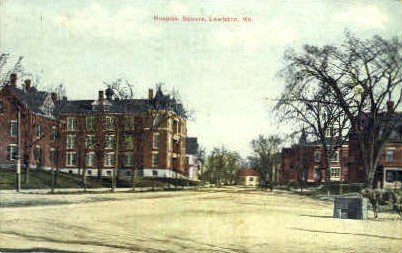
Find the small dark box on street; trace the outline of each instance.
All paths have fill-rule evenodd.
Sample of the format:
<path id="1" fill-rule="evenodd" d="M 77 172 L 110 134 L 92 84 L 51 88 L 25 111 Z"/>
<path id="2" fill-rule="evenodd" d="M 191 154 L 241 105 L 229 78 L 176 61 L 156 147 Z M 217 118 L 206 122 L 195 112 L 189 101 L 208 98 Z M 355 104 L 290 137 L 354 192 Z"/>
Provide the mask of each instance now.
<path id="1" fill-rule="evenodd" d="M 367 199 L 362 198 L 358 197 L 336 197 L 334 203 L 334 207 L 333 216 L 334 218 L 349 219 L 366 219 L 367 217 Z"/>

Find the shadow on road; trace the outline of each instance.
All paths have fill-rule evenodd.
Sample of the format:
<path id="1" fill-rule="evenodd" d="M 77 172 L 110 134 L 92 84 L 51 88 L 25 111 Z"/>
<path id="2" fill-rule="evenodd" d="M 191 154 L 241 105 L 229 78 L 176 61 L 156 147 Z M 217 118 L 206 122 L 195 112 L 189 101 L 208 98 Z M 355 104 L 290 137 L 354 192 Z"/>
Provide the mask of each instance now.
<path id="1" fill-rule="evenodd" d="M 68 251 L 64 250 L 47 248 L 40 247 L 37 247 L 33 248 L 26 248 L 22 249 L 8 248 L 0 248 L 0 252 L 50 252 L 67 253 L 77 253 L 80 251 Z"/>
<path id="2" fill-rule="evenodd" d="M 369 234 L 357 233 L 338 232 L 330 231 L 325 231 L 317 230 L 307 229 L 292 227 L 288 227 L 288 229 L 291 229 L 301 231 L 316 233 L 336 234 L 343 235 L 352 235 L 369 237 L 383 239 L 398 240 L 402 241 L 402 238 L 386 236 L 382 236 Z"/>
<path id="3" fill-rule="evenodd" d="M 325 215 L 312 215 L 302 214 L 299 216 L 306 217 L 321 218 L 329 218 L 333 219 L 333 216 Z"/>

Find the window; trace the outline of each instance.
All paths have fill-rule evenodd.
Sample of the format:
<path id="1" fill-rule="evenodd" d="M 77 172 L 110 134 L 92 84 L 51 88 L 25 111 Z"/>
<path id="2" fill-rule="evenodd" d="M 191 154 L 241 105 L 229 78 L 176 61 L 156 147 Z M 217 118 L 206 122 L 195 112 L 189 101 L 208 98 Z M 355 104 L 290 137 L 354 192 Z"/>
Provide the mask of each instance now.
<path id="1" fill-rule="evenodd" d="M 105 138 L 105 148 L 108 149 L 112 149 L 114 146 L 114 135 L 106 135 Z"/>
<path id="2" fill-rule="evenodd" d="M 105 121 L 105 130 L 113 130 L 114 128 L 114 117 L 112 116 L 106 116 Z"/>
<path id="3" fill-rule="evenodd" d="M 0 113 L 3 113 L 4 111 L 4 106 L 3 101 L 0 101 Z"/>
<path id="4" fill-rule="evenodd" d="M 335 150 L 337 151 L 333 151 L 332 155 L 331 153 L 331 157 L 330 161 L 333 162 L 339 162 L 339 150 Z"/>
<path id="5" fill-rule="evenodd" d="M 394 156 L 395 150 L 391 149 L 388 149 L 386 152 L 386 161 L 387 163 L 391 163 L 394 162 Z"/>
<path id="6" fill-rule="evenodd" d="M 315 162 L 320 162 L 321 160 L 321 152 L 319 150 L 315 150 L 317 151 L 314 151 L 314 158 Z"/>
<path id="7" fill-rule="evenodd" d="M 158 174 L 157 171 L 158 170 L 153 170 L 152 173 L 155 178 Z"/>
<path id="8" fill-rule="evenodd" d="M 34 152 L 34 159 L 37 164 L 41 165 L 42 163 L 42 150 L 40 146 L 36 146 L 33 152 Z"/>
<path id="9" fill-rule="evenodd" d="M 394 181 L 398 181 L 401 182 L 402 180 L 402 172 L 401 170 L 397 171 L 399 170 L 386 170 L 386 182 L 391 183 L 396 182 Z"/>
<path id="10" fill-rule="evenodd" d="M 332 129 L 329 128 L 325 130 L 325 136 L 327 137 L 331 137 L 332 135 Z"/>
<path id="11" fill-rule="evenodd" d="M 86 125 L 85 123 L 87 130 L 88 131 L 90 131 L 94 129 L 95 124 L 95 120 L 93 116 L 87 116 L 85 121 Z"/>
<path id="12" fill-rule="evenodd" d="M 108 153 L 106 153 L 104 159 L 104 166 L 111 167 L 115 165 L 115 154 L 112 152 Z"/>
<path id="13" fill-rule="evenodd" d="M 125 130 L 134 130 L 135 126 L 134 128 L 135 125 L 134 116 L 126 116 L 125 120 L 124 121 L 124 126 Z"/>
<path id="14" fill-rule="evenodd" d="M 125 153 L 124 158 L 124 165 L 125 167 L 129 167 L 133 165 L 133 154 L 131 153 Z"/>
<path id="15" fill-rule="evenodd" d="M 249 177 L 249 180 L 250 182 L 255 180 L 254 179 L 253 177 Z"/>
<path id="16" fill-rule="evenodd" d="M 67 149 L 74 149 L 76 146 L 76 135 L 67 135 Z"/>
<path id="17" fill-rule="evenodd" d="M 86 119 L 86 129 L 89 130 L 93 130 L 94 128 L 94 117 L 92 116 L 87 116 Z"/>
<path id="18" fill-rule="evenodd" d="M 152 167 L 156 167 L 158 164 L 158 153 L 153 153 L 152 156 Z"/>
<path id="19" fill-rule="evenodd" d="M 92 175 L 92 171 L 90 170 L 85 171 L 87 172 L 87 175 Z"/>
<path id="20" fill-rule="evenodd" d="M 56 141 L 56 140 L 58 137 L 58 133 L 57 128 L 56 126 L 52 126 L 51 131 L 51 137 L 52 141 Z"/>
<path id="21" fill-rule="evenodd" d="M 37 124 L 35 128 L 36 138 L 38 139 L 42 138 L 43 134 L 43 127 L 39 124 Z"/>
<path id="22" fill-rule="evenodd" d="M 77 127 L 77 121 L 75 117 L 68 117 L 67 120 L 67 130 L 70 131 L 75 131 Z"/>
<path id="23" fill-rule="evenodd" d="M 17 137 L 18 133 L 18 125 L 16 120 L 12 120 L 11 122 L 10 120 L 10 136 L 13 137 Z"/>
<path id="24" fill-rule="evenodd" d="M 112 172 L 111 174 L 111 171 L 106 171 L 107 175 L 107 176 L 111 176 Z"/>
<path id="25" fill-rule="evenodd" d="M 95 140 L 95 136 L 93 135 L 87 135 L 86 138 L 86 148 L 89 149 L 93 149 L 94 147 Z"/>
<path id="26" fill-rule="evenodd" d="M 134 147 L 133 136 L 128 134 L 124 136 L 125 148 L 128 149 L 133 149 Z"/>
<path id="27" fill-rule="evenodd" d="M 154 149 L 158 149 L 160 144 L 160 133 L 153 133 L 153 147 Z"/>
<path id="28" fill-rule="evenodd" d="M 338 180 L 340 179 L 340 175 L 341 171 L 340 168 L 332 168 L 330 169 L 331 171 L 331 179 L 336 179 L 334 180 L 338 179 Z"/>
<path id="29" fill-rule="evenodd" d="M 90 167 L 94 166 L 94 160 L 95 154 L 93 152 L 89 152 L 88 154 L 87 152 L 85 159 L 85 163 L 86 167 Z"/>
<path id="30" fill-rule="evenodd" d="M 18 152 L 17 145 L 15 144 L 11 144 L 9 145 L 8 146 L 8 159 L 11 160 L 16 160 L 18 157 Z"/>
<path id="31" fill-rule="evenodd" d="M 153 126 L 155 127 L 159 127 L 161 125 L 162 117 L 161 115 L 157 114 L 154 119 L 153 122 Z"/>
<path id="32" fill-rule="evenodd" d="M 66 166 L 75 166 L 76 164 L 76 152 L 67 152 L 66 155 Z"/>

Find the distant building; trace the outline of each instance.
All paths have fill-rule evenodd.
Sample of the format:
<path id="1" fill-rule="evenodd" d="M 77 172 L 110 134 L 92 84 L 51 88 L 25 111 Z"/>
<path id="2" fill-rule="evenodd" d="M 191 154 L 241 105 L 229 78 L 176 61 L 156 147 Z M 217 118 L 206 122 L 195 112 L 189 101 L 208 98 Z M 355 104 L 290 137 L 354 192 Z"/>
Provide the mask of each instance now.
<path id="1" fill-rule="evenodd" d="M 186 174 L 189 180 L 195 181 L 199 181 L 198 176 L 201 163 L 198 157 L 199 147 L 199 145 L 196 137 L 188 137 L 186 143 Z"/>
<path id="2" fill-rule="evenodd" d="M 250 168 L 241 168 L 243 169 L 239 169 L 236 174 L 237 181 L 237 185 L 248 186 L 257 186 L 259 185 L 260 177 L 259 173 L 254 169 Z"/>
<path id="3" fill-rule="evenodd" d="M 312 142 L 308 143 L 300 143 L 289 148 L 282 149 L 282 161 L 280 175 L 280 182 L 285 183 L 295 182 L 324 183 L 326 174 L 323 157 L 323 150 L 322 145 L 318 142 Z M 334 182 L 345 182 L 355 184 L 363 184 L 365 181 L 365 172 L 362 153 L 359 150 L 358 142 L 353 133 L 349 137 L 349 141 L 335 148 L 335 152 L 330 160 L 330 180 Z M 397 118 L 399 121 L 394 129 L 388 142 L 383 148 L 379 158 L 379 162 L 375 178 L 376 185 L 380 187 L 388 187 L 401 188 L 402 184 L 402 113 L 397 113 Z"/>

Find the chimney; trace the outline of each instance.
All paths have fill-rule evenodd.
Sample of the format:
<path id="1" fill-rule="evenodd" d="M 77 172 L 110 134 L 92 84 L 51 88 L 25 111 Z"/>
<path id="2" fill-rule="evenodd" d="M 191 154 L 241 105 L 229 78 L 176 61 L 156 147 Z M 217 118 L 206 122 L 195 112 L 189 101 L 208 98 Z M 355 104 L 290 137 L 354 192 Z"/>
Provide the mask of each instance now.
<path id="1" fill-rule="evenodd" d="M 10 86 L 15 87 L 16 87 L 17 78 L 17 74 L 16 73 L 12 73 L 11 75 L 10 73 Z"/>
<path id="2" fill-rule="evenodd" d="M 24 82 L 25 86 L 25 90 L 28 91 L 31 87 L 31 80 L 30 79 L 26 79 Z"/>
<path id="3" fill-rule="evenodd" d="M 52 92 L 51 94 L 51 98 L 54 104 L 55 103 L 57 102 L 57 93 L 56 92 Z"/>
<path id="4" fill-rule="evenodd" d="M 148 92 L 148 98 L 149 100 L 153 99 L 154 95 L 153 94 L 153 89 L 149 89 Z"/>
<path id="5" fill-rule="evenodd" d="M 388 101 L 387 102 L 387 112 L 390 113 L 394 113 L 394 101 L 390 100 Z"/>
<path id="6" fill-rule="evenodd" d="M 101 89 L 98 93 L 98 98 L 99 102 L 102 102 L 103 104 L 104 98 L 104 91 L 102 90 Z"/>

